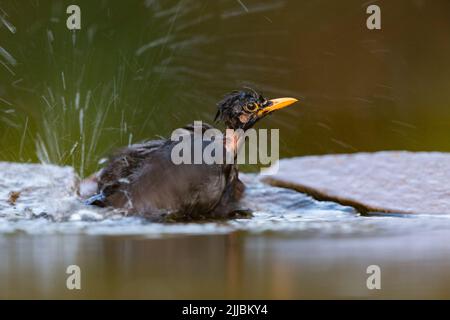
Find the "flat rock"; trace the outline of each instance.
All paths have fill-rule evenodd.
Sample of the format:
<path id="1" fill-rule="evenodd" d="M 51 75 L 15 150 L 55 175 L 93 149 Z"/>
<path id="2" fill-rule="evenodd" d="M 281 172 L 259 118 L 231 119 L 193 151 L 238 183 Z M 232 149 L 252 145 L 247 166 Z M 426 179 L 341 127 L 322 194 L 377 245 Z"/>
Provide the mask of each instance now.
<path id="1" fill-rule="evenodd" d="M 364 213 L 371 212 L 446 214 L 450 214 L 450 153 L 426 152 L 388 151 L 384 152 L 345 154 L 300 157 L 280 160 L 278 172 L 267 177 L 262 180 L 276 186 L 291 188 L 311 195 L 318 199 L 335 201 L 345 205 L 351 205 Z"/>

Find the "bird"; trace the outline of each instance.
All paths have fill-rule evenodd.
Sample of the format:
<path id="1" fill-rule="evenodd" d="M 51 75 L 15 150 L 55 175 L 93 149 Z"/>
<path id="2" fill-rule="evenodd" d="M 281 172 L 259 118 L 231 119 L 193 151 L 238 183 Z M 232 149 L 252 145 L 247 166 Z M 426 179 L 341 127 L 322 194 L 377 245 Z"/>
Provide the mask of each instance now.
<path id="1" fill-rule="evenodd" d="M 111 207 L 124 210 L 129 215 L 141 216 L 152 221 L 185 221 L 234 218 L 238 216 L 251 214 L 250 210 L 240 206 L 239 202 L 245 190 L 245 185 L 239 178 L 238 164 L 233 163 L 193 164 L 187 163 L 175 164 L 171 156 L 177 141 L 162 138 L 142 142 L 122 148 L 112 154 L 102 169 L 83 181 L 80 186 L 80 192 L 85 204 L 103 207 Z M 217 104 L 217 111 L 214 119 L 215 123 L 223 123 L 227 130 L 231 128 L 235 132 L 244 132 L 250 129 L 260 120 L 273 113 L 298 101 L 294 98 L 267 99 L 261 94 L 249 87 L 226 94 Z M 232 151 L 236 157 L 240 135 L 234 135 L 232 139 L 224 139 L 220 142 L 226 151 Z M 195 125 L 190 124 L 181 129 L 181 135 L 194 140 Z M 215 127 L 203 122 L 200 128 L 202 132 Z M 213 142 L 201 141 L 203 149 Z"/>

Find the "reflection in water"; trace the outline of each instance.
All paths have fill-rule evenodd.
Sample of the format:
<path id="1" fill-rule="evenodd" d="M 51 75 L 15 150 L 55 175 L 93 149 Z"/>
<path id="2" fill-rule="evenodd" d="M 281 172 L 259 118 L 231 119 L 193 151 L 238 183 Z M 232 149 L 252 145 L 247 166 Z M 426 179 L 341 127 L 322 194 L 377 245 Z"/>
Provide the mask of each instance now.
<path id="1" fill-rule="evenodd" d="M 140 237 L 77 236 L 63 235 L 34 236 L 22 235 L 0 237 L 1 258 L 0 263 L 0 298 L 188 298 L 269 298 L 273 299 L 294 298 L 362 298 L 370 297 L 399 298 L 448 298 L 449 285 L 446 280 L 450 274 L 449 243 L 442 241 L 442 234 L 436 233 L 428 237 L 408 235 L 394 238 L 388 247 L 385 239 L 368 238 L 316 239 L 297 240 L 292 238 L 251 236 L 244 233 L 234 233 L 229 235 L 172 237 L 157 239 L 148 239 Z M 70 291 L 65 288 L 66 267 L 71 264 L 80 265 L 82 274 L 82 291 Z M 371 291 L 366 288 L 366 267 L 375 263 L 382 268 L 382 291 Z"/>

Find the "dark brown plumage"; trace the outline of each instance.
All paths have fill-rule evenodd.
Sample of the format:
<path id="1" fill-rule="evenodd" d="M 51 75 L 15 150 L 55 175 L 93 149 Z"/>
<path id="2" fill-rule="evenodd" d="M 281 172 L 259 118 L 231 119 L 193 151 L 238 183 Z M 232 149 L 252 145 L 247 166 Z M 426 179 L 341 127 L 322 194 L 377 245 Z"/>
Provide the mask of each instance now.
<path id="1" fill-rule="evenodd" d="M 165 139 L 160 139 L 137 144 L 121 149 L 112 156 L 104 168 L 84 183 L 96 183 L 96 194 L 90 197 L 85 203 L 101 206 L 110 206 L 127 210 L 131 214 L 140 215 L 153 220 L 183 220 L 219 218 L 227 218 L 246 211 L 239 207 L 239 202 L 244 190 L 244 184 L 239 180 L 237 164 L 174 164 L 171 158 L 172 149 L 179 142 Z M 246 130 L 252 126 L 260 119 L 275 109 L 273 100 L 267 100 L 253 90 L 236 91 L 226 96 L 218 105 L 218 110 L 215 120 L 224 122 L 228 128 Z M 188 135 L 194 146 L 194 127 L 191 125 L 184 128 L 184 134 Z M 201 141 L 203 149 L 211 142 Z M 203 124 L 202 131 L 213 127 Z"/>

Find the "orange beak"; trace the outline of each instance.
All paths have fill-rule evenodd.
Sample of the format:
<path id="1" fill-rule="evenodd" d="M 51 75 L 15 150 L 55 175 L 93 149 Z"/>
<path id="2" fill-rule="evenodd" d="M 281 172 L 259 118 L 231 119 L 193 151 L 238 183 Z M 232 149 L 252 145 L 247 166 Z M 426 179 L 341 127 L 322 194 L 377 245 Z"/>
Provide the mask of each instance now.
<path id="1" fill-rule="evenodd" d="M 298 101 L 297 99 L 293 98 L 280 98 L 276 99 L 273 99 L 268 101 L 272 102 L 270 106 L 260 109 L 257 113 L 257 117 L 261 117 L 273 112 L 274 111 L 279 110 L 288 106 L 289 106 Z"/>

